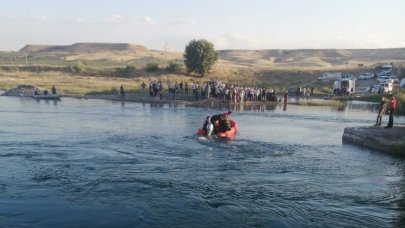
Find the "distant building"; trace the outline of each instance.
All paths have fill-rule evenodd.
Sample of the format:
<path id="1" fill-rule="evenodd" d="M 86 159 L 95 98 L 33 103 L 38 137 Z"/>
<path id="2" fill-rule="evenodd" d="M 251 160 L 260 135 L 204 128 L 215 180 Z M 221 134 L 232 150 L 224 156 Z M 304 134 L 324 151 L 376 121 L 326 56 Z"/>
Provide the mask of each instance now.
<path id="1" fill-rule="evenodd" d="M 358 64 L 358 67 L 364 67 L 364 64 Z"/>

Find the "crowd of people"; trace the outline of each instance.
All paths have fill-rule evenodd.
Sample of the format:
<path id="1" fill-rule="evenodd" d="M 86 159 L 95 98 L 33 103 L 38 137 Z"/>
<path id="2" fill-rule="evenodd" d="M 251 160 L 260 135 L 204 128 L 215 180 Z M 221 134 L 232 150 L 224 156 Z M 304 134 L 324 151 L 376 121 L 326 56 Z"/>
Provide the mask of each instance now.
<path id="1" fill-rule="evenodd" d="M 244 87 L 231 84 L 227 84 L 220 81 L 211 80 L 203 83 L 197 82 L 192 82 L 190 88 L 188 82 L 174 82 L 168 81 L 164 84 L 161 80 L 150 80 L 148 84 L 149 92 L 149 96 L 152 98 L 160 97 L 162 100 L 165 89 L 163 88 L 167 88 L 167 92 L 173 96 L 174 100 L 178 94 L 191 95 L 195 96 L 195 100 L 215 98 L 226 103 L 252 101 L 271 101 L 280 102 L 283 100 L 277 97 L 276 91 L 272 89 L 256 87 Z M 147 85 L 143 82 L 141 85 L 144 91 Z"/>

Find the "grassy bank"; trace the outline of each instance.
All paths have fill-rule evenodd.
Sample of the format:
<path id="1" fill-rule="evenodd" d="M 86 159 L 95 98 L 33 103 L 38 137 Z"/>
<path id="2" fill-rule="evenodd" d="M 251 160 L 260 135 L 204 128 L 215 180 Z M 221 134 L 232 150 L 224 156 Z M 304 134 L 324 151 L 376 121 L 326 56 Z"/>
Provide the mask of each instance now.
<path id="1" fill-rule="evenodd" d="M 315 87 L 314 94 L 331 94 L 331 88 L 329 84 L 325 84 L 317 79 L 321 71 L 313 70 L 304 71 L 302 70 L 273 70 L 247 67 L 243 68 L 235 68 L 215 67 L 211 73 L 203 78 L 198 75 L 187 75 L 183 72 L 175 74 L 170 74 L 163 70 L 152 72 L 147 72 L 142 69 L 136 69 L 123 76 L 118 74 L 121 70 L 113 67 L 105 68 L 90 68 L 79 74 L 68 73 L 65 67 L 32 67 L 14 67 L 0 68 L 0 89 L 7 90 L 22 84 L 29 84 L 44 89 L 50 89 L 52 85 L 56 85 L 59 92 L 66 94 L 78 95 L 93 94 L 118 94 L 118 89 L 121 83 L 124 85 L 126 92 L 131 91 L 135 92 L 140 90 L 142 82 L 146 83 L 150 80 L 161 80 L 165 83 L 170 80 L 172 82 L 188 82 L 190 86 L 193 81 L 203 82 L 211 79 L 218 80 L 240 86 L 255 86 L 273 89 L 277 92 L 281 92 L 289 89 L 294 91 L 296 87 Z M 298 105 L 331 106 L 340 106 L 339 101 L 328 101 L 322 102 L 309 100 L 297 102 Z M 396 94 L 398 102 L 397 115 L 405 115 L 405 91 L 402 90 Z M 369 95 L 355 99 L 367 101 L 379 102 L 382 96 L 376 95 Z"/>
<path id="2" fill-rule="evenodd" d="M 398 92 L 394 93 L 395 98 L 396 96 L 397 104 L 397 108 L 395 112 L 396 115 L 405 115 L 405 89 L 400 89 Z M 357 100 L 373 102 L 380 102 L 382 97 L 383 96 L 388 99 L 389 95 L 370 94 L 370 95 L 363 96 L 355 99 Z"/>

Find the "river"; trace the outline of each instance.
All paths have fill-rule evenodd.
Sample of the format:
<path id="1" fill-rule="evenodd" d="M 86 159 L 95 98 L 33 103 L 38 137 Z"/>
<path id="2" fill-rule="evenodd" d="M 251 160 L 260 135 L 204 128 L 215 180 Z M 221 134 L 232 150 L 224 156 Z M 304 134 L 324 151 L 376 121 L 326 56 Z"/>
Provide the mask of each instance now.
<path id="1" fill-rule="evenodd" d="M 340 108 L 288 105 L 284 108 L 278 105 L 256 106 L 251 107 L 236 105 L 229 108 L 233 110 L 232 118 L 238 123 L 239 131 L 234 140 L 225 140 L 198 138 L 195 133 L 207 115 L 225 112 L 228 108 L 205 108 L 171 104 L 125 103 L 113 101 L 64 98 L 60 101 L 37 101 L 30 98 L 0 97 L 0 227 L 253 227 L 379 227 L 404 226 L 405 161 L 379 152 L 349 144 L 341 144 L 344 127 L 357 126 L 369 126 L 375 123 L 377 104 L 354 102 Z M 405 118 L 396 116 L 395 123 L 405 123 Z M 383 123 L 387 124 L 388 116 L 384 116 Z"/>

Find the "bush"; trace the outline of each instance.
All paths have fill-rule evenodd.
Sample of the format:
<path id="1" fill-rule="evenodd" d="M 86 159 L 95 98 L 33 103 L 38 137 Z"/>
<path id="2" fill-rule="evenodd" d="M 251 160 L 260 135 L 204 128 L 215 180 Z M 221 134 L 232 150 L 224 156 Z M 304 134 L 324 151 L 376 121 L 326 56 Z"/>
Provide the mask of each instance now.
<path id="1" fill-rule="evenodd" d="M 170 65 L 166 68 L 167 72 L 174 73 L 180 73 L 181 71 L 181 64 L 172 62 L 168 64 Z"/>
<path id="2" fill-rule="evenodd" d="M 86 66 L 83 62 L 79 61 L 78 61 L 73 64 L 69 66 L 69 71 L 72 73 L 80 73 L 85 71 L 86 70 Z"/>
<path id="3" fill-rule="evenodd" d="M 136 67 L 132 65 L 128 65 L 124 68 L 116 68 L 116 72 L 117 72 L 119 76 L 123 76 L 127 77 L 133 75 L 136 71 Z"/>
<path id="4" fill-rule="evenodd" d="M 330 87 L 325 86 L 320 88 L 319 87 L 319 92 L 327 94 L 332 94 L 333 93 L 333 89 Z"/>
<path id="5" fill-rule="evenodd" d="M 158 63 L 154 62 L 149 62 L 151 63 L 147 63 L 146 67 L 146 71 L 149 72 L 154 72 L 159 70 L 160 69 Z"/>

